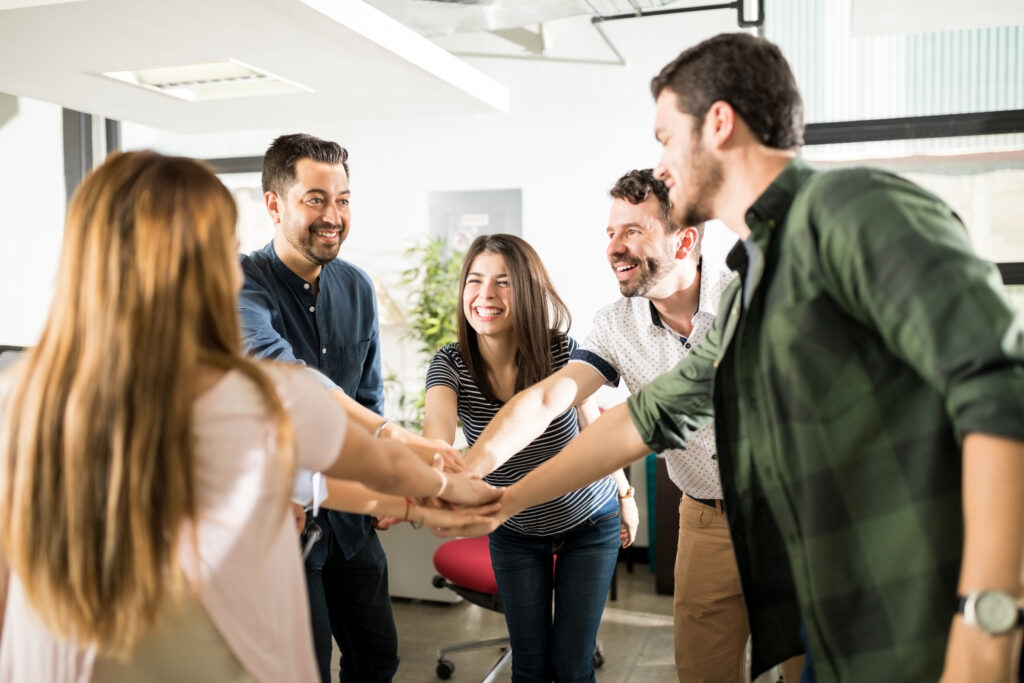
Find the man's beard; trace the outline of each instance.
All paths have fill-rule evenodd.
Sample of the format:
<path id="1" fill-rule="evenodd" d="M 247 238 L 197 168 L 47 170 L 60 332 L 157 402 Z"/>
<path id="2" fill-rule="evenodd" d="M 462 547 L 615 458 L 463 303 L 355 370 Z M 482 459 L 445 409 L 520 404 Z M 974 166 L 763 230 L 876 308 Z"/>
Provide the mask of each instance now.
<path id="1" fill-rule="evenodd" d="M 326 223 L 316 223 L 308 227 L 305 236 L 305 240 L 299 240 L 293 245 L 312 263 L 321 267 L 336 259 L 342 243 L 347 235 L 345 226 Z M 321 244 L 318 237 L 314 234 L 314 230 L 338 230 L 338 240 L 336 244 L 330 245 Z"/>
<path id="2" fill-rule="evenodd" d="M 715 218 L 711 204 L 713 198 L 720 188 L 724 178 L 721 163 L 706 152 L 695 142 L 692 148 L 690 177 L 694 179 L 691 191 L 682 205 L 672 205 L 673 220 L 679 225 L 687 226 L 698 225 Z"/>
<path id="3" fill-rule="evenodd" d="M 620 293 L 626 297 L 634 297 L 643 296 L 660 280 L 667 268 L 664 261 L 652 257 L 648 257 L 642 260 L 637 260 L 636 269 L 639 273 L 639 277 L 619 283 Z"/>

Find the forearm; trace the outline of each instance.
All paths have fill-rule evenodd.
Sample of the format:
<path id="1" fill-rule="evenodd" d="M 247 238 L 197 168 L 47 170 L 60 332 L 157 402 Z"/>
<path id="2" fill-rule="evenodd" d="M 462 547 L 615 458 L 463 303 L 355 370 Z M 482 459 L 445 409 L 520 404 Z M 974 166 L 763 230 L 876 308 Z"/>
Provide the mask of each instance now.
<path id="1" fill-rule="evenodd" d="M 375 433 L 377 429 L 386 419 L 362 405 L 339 389 L 331 389 L 329 393 L 334 400 L 341 405 L 349 419 L 362 427 L 371 433 Z"/>
<path id="2" fill-rule="evenodd" d="M 467 454 L 465 459 L 468 466 L 482 476 L 498 468 L 513 455 L 527 446 L 545 430 L 552 420 L 572 406 L 577 397 L 577 385 L 572 379 L 561 377 L 556 374 L 514 396 L 492 419 Z"/>
<path id="3" fill-rule="evenodd" d="M 501 514 L 505 519 L 527 508 L 580 488 L 618 470 L 650 452 L 633 424 L 625 404 L 621 404 L 606 412 L 557 455 L 507 489 L 503 498 Z"/>
<path id="4" fill-rule="evenodd" d="M 1020 598 L 1024 597 L 1024 443 L 974 432 L 964 439 L 963 454 L 963 497 L 965 528 L 965 539 L 959 589 L 962 594 L 981 589 L 998 588 Z"/>
<path id="5" fill-rule="evenodd" d="M 963 441 L 963 507 L 965 526 L 964 548 L 958 592 L 962 595 L 988 589 L 1002 590 L 1020 601 L 1024 584 L 1022 573 L 1024 544 L 1024 443 L 972 432 Z M 942 683 L 958 683 L 962 681 L 1002 683 L 1012 679 L 1020 654 L 1020 629 L 998 636 L 991 636 L 976 625 L 967 624 L 962 614 L 952 620 L 946 654 Z"/>
<path id="6" fill-rule="evenodd" d="M 630 486 L 629 482 L 626 476 L 623 468 L 619 468 L 615 472 L 611 473 L 615 480 L 618 493 L 620 497 L 626 495 Z"/>
<path id="7" fill-rule="evenodd" d="M 327 477 L 326 482 L 328 496 L 322 507 L 345 512 L 367 515 L 395 517 L 402 519 L 407 515 L 409 503 L 407 497 L 379 493 L 357 482 Z"/>
<path id="8" fill-rule="evenodd" d="M 333 465 L 323 473 L 331 477 L 359 481 L 375 491 L 404 496 L 427 497 L 437 495 L 446 480 L 444 475 L 428 466 L 414 453 L 395 441 L 384 439 L 374 439 L 371 433 L 357 424 L 351 424 L 348 429 L 341 453 Z"/>

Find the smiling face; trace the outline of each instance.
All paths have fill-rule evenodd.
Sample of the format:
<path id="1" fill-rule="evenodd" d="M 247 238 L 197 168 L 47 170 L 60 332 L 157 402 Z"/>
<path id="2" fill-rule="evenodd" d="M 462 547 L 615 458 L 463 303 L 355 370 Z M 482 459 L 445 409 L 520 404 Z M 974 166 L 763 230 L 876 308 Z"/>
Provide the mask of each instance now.
<path id="1" fill-rule="evenodd" d="M 676 94 L 665 88 L 657 98 L 655 126 L 655 135 L 663 148 L 662 158 L 655 170 L 655 176 L 664 182 L 669 189 L 669 197 L 672 207 L 672 218 L 678 225 L 695 225 L 715 218 L 713 209 L 715 198 L 722 184 L 723 176 L 721 162 L 712 156 L 704 143 L 701 130 L 695 118 L 680 111 Z"/>
<path id="2" fill-rule="evenodd" d="M 347 236 L 351 219 L 348 177 L 342 164 L 327 164 L 308 159 L 300 159 L 295 166 L 296 181 L 288 188 L 283 197 L 272 191 L 266 193 L 267 208 L 275 222 L 278 234 L 275 243 L 279 256 L 294 271 L 301 275 L 313 271 L 314 276 L 319 273 L 320 267 L 336 258 L 341 244 Z"/>
<path id="3" fill-rule="evenodd" d="M 620 291 L 625 297 L 644 296 L 675 265 L 679 234 L 666 234 L 665 225 L 660 218 L 660 208 L 656 196 L 652 195 L 636 205 L 624 199 L 614 199 L 611 207 L 607 232 L 609 239 L 606 255 L 619 283 Z"/>
<path id="4" fill-rule="evenodd" d="M 463 293 L 463 311 L 469 324 L 479 336 L 494 336 L 510 332 L 513 326 L 512 297 L 508 272 L 504 258 L 500 254 L 484 251 L 474 258 L 467 272 Z"/>

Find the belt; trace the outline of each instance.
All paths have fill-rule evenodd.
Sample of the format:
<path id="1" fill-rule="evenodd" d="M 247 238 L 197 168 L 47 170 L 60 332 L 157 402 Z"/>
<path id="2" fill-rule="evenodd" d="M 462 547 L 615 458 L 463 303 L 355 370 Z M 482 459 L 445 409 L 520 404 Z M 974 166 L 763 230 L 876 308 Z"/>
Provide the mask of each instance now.
<path id="1" fill-rule="evenodd" d="M 687 497 L 694 501 L 709 507 L 724 510 L 724 501 L 721 499 L 703 499 L 690 496 L 687 493 Z"/>

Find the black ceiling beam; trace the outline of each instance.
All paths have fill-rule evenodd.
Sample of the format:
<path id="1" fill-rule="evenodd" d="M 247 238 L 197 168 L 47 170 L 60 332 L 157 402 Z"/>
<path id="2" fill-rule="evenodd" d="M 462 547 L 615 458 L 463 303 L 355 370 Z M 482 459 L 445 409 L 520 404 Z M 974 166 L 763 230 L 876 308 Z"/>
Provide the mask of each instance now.
<path id="1" fill-rule="evenodd" d="M 201 160 L 206 164 L 216 173 L 220 174 L 241 173 L 262 172 L 263 156 L 251 156 L 249 157 L 209 158 Z"/>
<path id="2" fill-rule="evenodd" d="M 1007 110 L 1001 111 L 865 120 L 806 124 L 804 137 L 805 145 L 812 145 L 967 136 L 982 135 L 1024 133 L 1024 110 Z"/>
<path id="3" fill-rule="evenodd" d="M 639 9 L 635 12 L 612 15 L 598 15 L 591 18 L 593 24 L 611 21 L 693 12 L 714 10 L 735 9 L 737 13 L 737 22 L 739 26 L 744 28 L 759 27 L 764 23 L 764 0 L 757 0 L 758 13 L 756 19 L 751 21 L 746 20 L 744 16 L 744 0 L 736 0 L 735 2 L 668 9 L 654 10 L 643 10 Z"/>
<path id="4" fill-rule="evenodd" d="M 1000 271 L 1004 284 L 1009 285 L 1024 285 L 1024 262 L 1007 262 L 996 264 Z"/>

